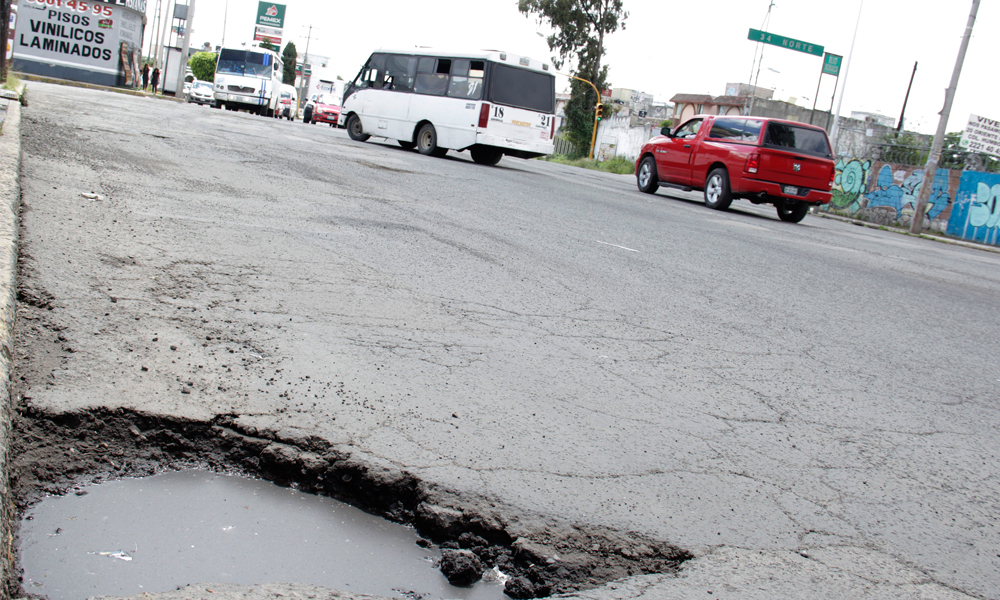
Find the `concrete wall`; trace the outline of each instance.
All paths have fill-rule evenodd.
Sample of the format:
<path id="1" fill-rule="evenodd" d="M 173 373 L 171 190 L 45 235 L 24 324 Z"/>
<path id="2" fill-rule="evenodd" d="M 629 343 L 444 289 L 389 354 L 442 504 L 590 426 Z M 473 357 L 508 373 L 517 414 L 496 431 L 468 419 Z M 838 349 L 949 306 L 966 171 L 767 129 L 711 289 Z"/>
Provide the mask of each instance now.
<path id="1" fill-rule="evenodd" d="M 781 101 L 773 100 L 758 99 L 754 100 L 751 116 L 787 119 L 809 124 L 812 117 L 812 124 L 829 130 L 833 119 L 829 113 L 818 110 L 814 112 L 810 109 Z"/>
<path id="2" fill-rule="evenodd" d="M 637 158 L 642 145 L 647 141 L 661 132 L 659 125 L 631 127 L 629 117 L 615 116 L 601 120 L 595 142 L 595 156 L 601 161 L 617 157 Z"/>
<path id="3" fill-rule="evenodd" d="M 838 160 L 832 202 L 825 209 L 867 221 L 887 225 L 909 226 L 924 180 L 924 168 L 854 158 Z M 956 170 L 938 169 L 927 204 L 925 222 L 930 230 L 985 244 L 1000 245 L 1000 174 Z"/>

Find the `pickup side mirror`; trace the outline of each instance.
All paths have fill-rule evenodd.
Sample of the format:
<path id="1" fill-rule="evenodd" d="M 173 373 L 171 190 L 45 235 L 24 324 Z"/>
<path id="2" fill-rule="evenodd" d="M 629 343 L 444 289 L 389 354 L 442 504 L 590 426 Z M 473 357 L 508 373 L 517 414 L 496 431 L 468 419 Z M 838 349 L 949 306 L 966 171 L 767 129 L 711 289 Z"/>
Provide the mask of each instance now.
<path id="1" fill-rule="evenodd" d="M 671 127 L 668 126 L 666 127 L 661 128 L 660 134 L 664 136 L 670 137 L 674 137 L 672 133 Z"/>

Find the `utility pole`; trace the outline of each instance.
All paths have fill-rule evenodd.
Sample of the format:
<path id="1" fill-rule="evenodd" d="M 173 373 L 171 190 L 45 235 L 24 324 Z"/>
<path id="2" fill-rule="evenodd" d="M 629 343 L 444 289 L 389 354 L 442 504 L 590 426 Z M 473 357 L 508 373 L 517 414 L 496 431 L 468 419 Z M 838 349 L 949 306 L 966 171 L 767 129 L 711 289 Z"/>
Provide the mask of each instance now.
<path id="1" fill-rule="evenodd" d="M 897 124 L 895 137 L 898 139 L 899 134 L 902 130 L 904 121 L 905 111 L 917 68 L 918 63 L 915 61 L 914 67 L 904 100 L 898 124 Z"/>
<path id="2" fill-rule="evenodd" d="M 177 77 L 175 84 L 175 97 L 187 99 L 183 89 L 183 84 L 186 73 L 186 68 L 188 60 L 187 56 L 188 52 L 194 19 L 195 9 L 195 0 L 188 0 L 187 17 L 185 21 L 185 26 L 183 40 L 181 43 L 181 52 L 180 56 L 181 64 L 179 65 Z"/>
<path id="3" fill-rule="evenodd" d="M 306 66 L 309 59 L 308 55 L 311 38 L 311 31 L 314 26 L 310 24 L 308 27 L 307 42 L 305 52 L 302 62 L 303 66 L 301 78 L 301 86 L 296 111 L 296 118 L 299 118 L 299 107 L 303 106 L 308 99 L 304 97 L 308 91 L 308 87 L 306 75 Z"/>
<path id="4" fill-rule="evenodd" d="M 929 157 L 924 170 L 924 177 L 911 224 L 910 232 L 915 234 L 921 232 L 923 227 L 923 218 L 932 188 L 944 142 L 946 129 L 958 83 L 978 11 L 980 0 L 973 0 L 969 18 L 956 61 L 949 87 L 945 90 L 945 103 L 941 112 L 938 127 L 933 142 Z"/>

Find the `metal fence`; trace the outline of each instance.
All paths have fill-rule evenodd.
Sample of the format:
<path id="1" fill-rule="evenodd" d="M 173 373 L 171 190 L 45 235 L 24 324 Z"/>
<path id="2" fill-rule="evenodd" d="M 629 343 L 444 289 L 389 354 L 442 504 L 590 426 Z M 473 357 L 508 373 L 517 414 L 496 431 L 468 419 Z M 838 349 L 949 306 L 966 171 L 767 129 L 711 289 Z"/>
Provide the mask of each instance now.
<path id="1" fill-rule="evenodd" d="M 557 135 L 554 141 L 554 154 L 567 156 L 571 156 L 575 155 L 575 146 L 560 135 Z"/>
<path id="2" fill-rule="evenodd" d="M 837 145 L 837 155 L 899 165 L 921 167 L 925 166 L 931 152 L 931 144 L 914 144 L 902 142 L 912 141 L 913 137 L 907 134 L 899 141 L 893 138 L 893 134 L 883 134 L 876 136 L 868 136 L 866 130 L 852 129 L 843 129 L 838 135 Z M 967 170 L 996 173 L 1000 171 L 1000 159 L 988 155 L 955 150 L 945 148 L 942 152 L 939 162 L 939 168 L 957 170 Z"/>

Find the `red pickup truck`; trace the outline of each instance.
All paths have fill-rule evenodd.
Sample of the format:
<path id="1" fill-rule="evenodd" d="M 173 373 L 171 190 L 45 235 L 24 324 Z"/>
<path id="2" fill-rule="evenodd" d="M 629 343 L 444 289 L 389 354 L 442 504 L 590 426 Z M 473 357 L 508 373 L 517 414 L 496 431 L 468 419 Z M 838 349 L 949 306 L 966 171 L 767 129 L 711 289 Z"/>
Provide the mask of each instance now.
<path id="1" fill-rule="evenodd" d="M 704 191 L 705 205 L 718 210 L 727 210 L 734 199 L 745 198 L 756 204 L 769 203 L 775 205 L 780 220 L 797 223 L 803 219 L 811 206 L 829 203 L 835 174 L 833 155 L 828 137 L 822 128 L 787 120 L 754 117 L 697 115 L 674 130 L 663 128 L 661 135 L 652 139 L 644 145 L 636 162 L 636 175 L 639 190 L 652 194 L 661 186 Z"/>

